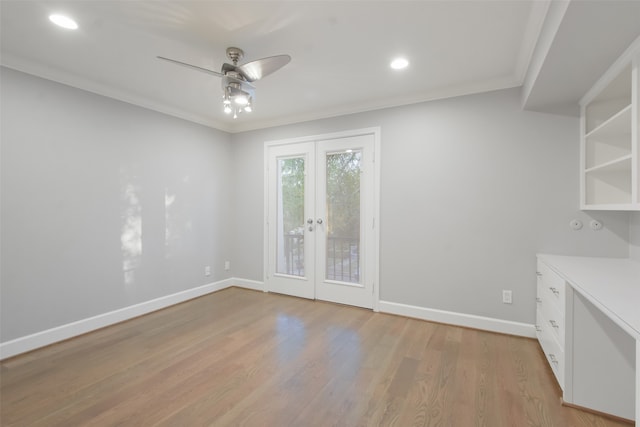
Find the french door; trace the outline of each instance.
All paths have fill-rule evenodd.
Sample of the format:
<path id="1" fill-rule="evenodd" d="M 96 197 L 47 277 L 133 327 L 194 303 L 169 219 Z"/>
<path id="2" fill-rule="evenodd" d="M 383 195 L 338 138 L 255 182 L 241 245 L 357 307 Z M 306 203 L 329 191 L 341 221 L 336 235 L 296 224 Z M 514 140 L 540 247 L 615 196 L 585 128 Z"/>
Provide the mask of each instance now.
<path id="1" fill-rule="evenodd" d="M 373 308 L 376 252 L 375 211 L 375 173 L 374 162 L 375 134 L 367 134 L 272 145 L 267 147 L 267 247 L 266 290 L 305 298 L 325 300 L 368 308 Z"/>

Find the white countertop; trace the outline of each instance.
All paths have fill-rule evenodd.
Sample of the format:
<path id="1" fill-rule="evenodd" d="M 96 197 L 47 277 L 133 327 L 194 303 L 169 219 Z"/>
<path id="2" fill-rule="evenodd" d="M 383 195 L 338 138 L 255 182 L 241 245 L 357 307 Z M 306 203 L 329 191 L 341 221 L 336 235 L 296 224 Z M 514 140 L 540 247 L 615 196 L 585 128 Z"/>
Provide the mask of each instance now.
<path id="1" fill-rule="evenodd" d="M 640 342 L 640 263 L 630 259 L 618 258 L 582 257 L 538 254 L 539 259 L 546 264 L 565 280 L 577 291 L 609 317 L 619 326 Z"/>

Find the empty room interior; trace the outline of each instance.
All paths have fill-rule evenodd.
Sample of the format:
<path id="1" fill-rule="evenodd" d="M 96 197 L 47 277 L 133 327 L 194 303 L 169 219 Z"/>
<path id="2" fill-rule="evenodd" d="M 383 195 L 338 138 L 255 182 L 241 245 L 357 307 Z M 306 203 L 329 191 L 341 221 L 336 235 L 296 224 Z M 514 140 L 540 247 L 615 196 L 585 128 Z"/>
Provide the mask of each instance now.
<path id="1" fill-rule="evenodd" d="M 0 366 L 0 426 L 158 425 L 177 426 L 630 426 L 640 417 L 640 0 L 374 1 L 141 1 L 1 0 L 0 5 Z"/>

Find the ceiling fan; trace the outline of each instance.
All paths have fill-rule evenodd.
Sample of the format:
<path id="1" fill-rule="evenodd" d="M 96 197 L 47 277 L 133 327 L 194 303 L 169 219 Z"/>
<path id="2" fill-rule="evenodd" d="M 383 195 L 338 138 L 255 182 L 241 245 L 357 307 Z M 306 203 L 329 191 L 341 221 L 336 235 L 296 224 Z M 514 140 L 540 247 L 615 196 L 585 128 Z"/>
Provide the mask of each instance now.
<path id="1" fill-rule="evenodd" d="M 240 65 L 237 64 L 244 56 L 243 50 L 236 47 L 230 47 L 226 49 L 226 55 L 233 64 L 223 63 L 220 73 L 218 72 L 169 58 L 157 56 L 157 58 L 222 78 L 223 100 L 223 106 L 225 113 L 229 114 L 233 113 L 233 117 L 237 118 L 237 113 L 251 112 L 253 102 L 255 98 L 255 88 L 251 83 L 261 79 L 278 70 L 290 62 L 291 58 L 289 55 L 278 55 L 260 59 Z"/>

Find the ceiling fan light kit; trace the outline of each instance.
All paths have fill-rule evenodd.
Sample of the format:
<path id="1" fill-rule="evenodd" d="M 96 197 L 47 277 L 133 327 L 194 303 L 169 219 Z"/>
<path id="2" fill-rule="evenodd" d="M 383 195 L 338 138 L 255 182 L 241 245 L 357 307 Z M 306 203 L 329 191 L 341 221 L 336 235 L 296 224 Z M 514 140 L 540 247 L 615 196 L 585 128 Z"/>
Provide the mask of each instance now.
<path id="1" fill-rule="evenodd" d="M 233 113 L 233 117 L 237 118 L 240 113 L 252 111 L 255 98 L 255 88 L 251 83 L 265 77 L 286 65 L 292 58 L 288 55 L 279 55 L 260 59 L 239 66 L 237 62 L 245 56 L 241 48 L 229 47 L 226 51 L 227 56 L 234 64 L 223 63 L 221 73 L 165 57 L 159 56 L 157 58 L 220 77 L 222 89 L 223 111 L 228 114 Z"/>
<path id="2" fill-rule="evenodd" d="M 252 105 L 255 98 L 255 90 L 254 86 L 238 78 L 233 77 L 229 75 L 222 76 L 223 104 L 223 108 L 225 113 L 229 114 L 233 113 L 235 118 L 237 118 L 237 114 L 244 112 L 252 112 Z"/>

